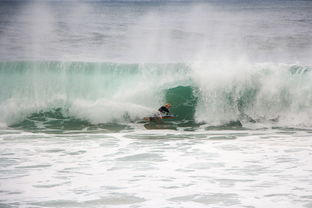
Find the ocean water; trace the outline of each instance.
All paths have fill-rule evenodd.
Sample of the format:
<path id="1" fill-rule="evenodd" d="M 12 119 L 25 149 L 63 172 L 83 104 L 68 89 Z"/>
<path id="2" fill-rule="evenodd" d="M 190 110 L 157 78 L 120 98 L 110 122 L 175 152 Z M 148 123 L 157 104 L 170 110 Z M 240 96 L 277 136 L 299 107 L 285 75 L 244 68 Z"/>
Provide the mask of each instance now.
<path id="1" fill-rule="evenodd" d="M 267 1 L 224 0 L 219 1 L 0 1 L 0 207 L 93 207 L 237 207 L 308 208 L 312 207 L 312 57 L 312 2 L 279 0 Z M 147 116 L 153 116 L 164 103 L 172 103 L 171 113 L 177 118 L 150 122 L 142 119 Z"/>

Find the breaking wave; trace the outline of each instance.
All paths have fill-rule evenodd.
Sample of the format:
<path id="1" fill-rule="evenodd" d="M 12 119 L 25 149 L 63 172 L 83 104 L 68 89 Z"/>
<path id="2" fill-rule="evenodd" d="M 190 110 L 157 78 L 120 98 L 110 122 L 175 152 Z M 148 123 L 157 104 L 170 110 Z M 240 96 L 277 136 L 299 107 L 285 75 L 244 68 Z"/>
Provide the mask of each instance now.
<path id="1" fill-rule="evenodd" d="M 0 128 L 45 129 L 107 129 L 115 131 L 131 128 L 137 128 L 133 125 L 141 122 L 143 117 L 153 115 L 159 107 L 165 103 L 173 104 L 171 111 L 178 118 L 171 122 L 177 127 L 220 126 L 239 126 L 262 125 L 267 124 L 286 127 L 311 127 L 312 107 L 312 82 L 311 67 L 298 65 L 276 64 L 262 64 L 205 62 L 190 64 L 183 63 L 161 64 L 131 64 L 109 63 L 69 62 L 52 62 L 20 61 L 16 62 L 0 62 L 0 79 L 1 83 L 0 96 Z"/>

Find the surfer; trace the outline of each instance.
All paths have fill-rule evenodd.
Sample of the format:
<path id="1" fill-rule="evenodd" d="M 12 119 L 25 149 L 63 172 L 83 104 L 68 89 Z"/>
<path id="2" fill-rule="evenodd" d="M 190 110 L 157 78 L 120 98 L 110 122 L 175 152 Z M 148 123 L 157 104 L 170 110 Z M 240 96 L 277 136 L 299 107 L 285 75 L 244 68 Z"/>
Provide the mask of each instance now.
<path id="1" fill-rule="evenodd" d="M 169 110 L 171 106 L 171 104 L 165 104 L 165 105 L 160 107 L 158 110 L 161 114 L 161 118 L 163 115 L 169 115 L 170 111 Z"/>
<path id="2" fill-rule="evenodd" d="M 153 115 L 152 117 L 146 117 L 142 118 L 145 120 L 152 121 L 158 121 L 165 118 L 169 119 L 169 118 L 171 119 L 176 117 L 172 115 L 169 115 L 170 111 L 169 110 L 171 106 L 171 104 L 164 104 L 166 105 L 162 106 L 158 109 L 158 113 Z"/>

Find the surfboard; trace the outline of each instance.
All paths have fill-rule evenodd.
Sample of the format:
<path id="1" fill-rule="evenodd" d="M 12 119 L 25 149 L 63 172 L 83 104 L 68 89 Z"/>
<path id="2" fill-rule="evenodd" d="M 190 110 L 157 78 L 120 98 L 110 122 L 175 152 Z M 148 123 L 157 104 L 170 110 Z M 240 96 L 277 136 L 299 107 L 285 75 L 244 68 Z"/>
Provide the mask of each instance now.
<path id="1" fill-rule="evenodd" d="M 152 121 L 156 120 L 169 119 L 173 119 L 177 117 L 173 115 L 166 115 L 161 117 L 156 116 L 148 117 L 144 117 L 143 120 Z"/>

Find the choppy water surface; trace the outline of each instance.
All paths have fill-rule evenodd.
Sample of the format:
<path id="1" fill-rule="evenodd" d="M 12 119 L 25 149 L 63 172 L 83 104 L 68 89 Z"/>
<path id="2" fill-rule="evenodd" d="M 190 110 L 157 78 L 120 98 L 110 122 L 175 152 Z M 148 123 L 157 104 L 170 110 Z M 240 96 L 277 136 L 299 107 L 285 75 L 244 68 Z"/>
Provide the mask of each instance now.
<path id="1" fill-rule="evenodd" d="M 312 166 L 312 131 L 302 130 L 266 129 L 262 130 L 236 130 L 202 131 L 188 133 L 169 130 L 142 130 L 108 134 L 96 133 L 69 133 L 62 134 L 28 133 L 12 130 L 1 131 L 0 152 L 0 189 L 1 207 L 154 207 L 312 207 L 312 201 Z"/>

